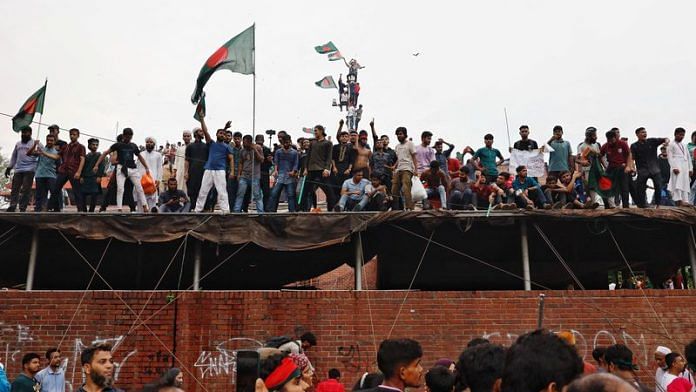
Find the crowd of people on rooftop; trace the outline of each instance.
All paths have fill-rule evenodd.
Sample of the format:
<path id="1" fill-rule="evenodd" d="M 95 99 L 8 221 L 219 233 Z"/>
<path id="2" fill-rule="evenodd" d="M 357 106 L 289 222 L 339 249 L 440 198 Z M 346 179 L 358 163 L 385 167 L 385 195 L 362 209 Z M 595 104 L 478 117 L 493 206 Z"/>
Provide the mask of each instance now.
<path id="1" fill-rule="evenodd" d="M 355 382 L 352 391 L 386 392 L 400 392 L 420 390 L 432 392 L 693 392 L 696 368 L 696 339 L 684 346 L 684 355 L 660 345 L 654 350 L 655 378 L 648 381 L 656 386 L 650 389 L 637 375 L 636 355 L 624 344 L 618 343 L 607 346 L 595 346 L 592 352 L 593 363 L 584 360 L 578 353 L 573 331 L 551 332 L 543 328 L 521 335 L 509 347 L 493 343 L 484 338 L 474 338 L 467 343 L 457 360 L 443 358 L 436 361 L 426 370 L 425 353 L 420 343 L 412 339 L 387 339 L 381 342 L 375 357 L 378 371 L 364 373 Z M 261 348 L 255 350 L 258 360 L 255 371 L 238 369 L 238 372 L 252 372 L 252 383 L 242 391 L 269 392 L 344 392 L 346 388 L 339 369 L 331 368 L 326 379 L 320 381 L 310 358 L 310 350 L 317 345 L 317 338 L 310 332 L 296 339 L 285 337 L 272 338 Z M 22 358 L 22 372 L 14 376 L 11 384 L 0 363 L 0 392 L 66 392 L 65 368 L 61 364 L 61 350 L 52 347 L 46 353 L 43 370 L 40 356 L 35 353 L 25 353 Z M 105 343 L 89 346 L 80 353 L 81 371 L 85 379 L 78 392 L 101 392 L 118 391 L 114 375 L 116 371 L 111 346 Z M 171 368 L 156 380 L 143 380 L 142 392 L 176 392 L 185 390 L 187 380 L 181 368 Z M 205 389 L 204 380 L 194 380 Z M 237 378 L 242 379 L 248 375 L 238 373 Z M 194 384 L 189 381 L 189 388 L 195 388 Z"/>
<path id="2" fill-rule="evenodd" d="M 42 142 L 32 139 L 32 128 L 24 127 L 12 153 L 5 175 L 12 175 L 9 211 L 26 211 L 33 197 L 33 211 L 62 211 L 66 203 L 73 203 L 80 212 L 105 211 L 110 204 L 121 212 L 125 203 L 131 211 L 156 212 L 248 212 L 251 204 L 257 213 L 276 212 L 281 202 L 286 202 L 288 212 L 318 211 L 317 187 L 325 194 L 326 211 L 363 211 L 412 210 L 417 207 L 455 210 L 498 209 L 583 209 L 631 207 L 631 200 L 636 207 L 693 205 L 696 197 L 694 169 L 696 162 L 696 132 L 691 133 L 691 143 L 684 143 L 686 131 L 679 127 L 668 137 L 649 138 L 646 128 L 635 129 L 636 141 L 630 144 L 617 127 L 604 133 L 605 143 L 599 144 L 597 128 L 587 127 L 583 141 L 574 149 L 564 135 L 562 126 L 555 126 L 548 141 L 540 144 L 530 138 L 530 127 L 519 126 L 520 139 L 507 150 L 511 154 L 521 151 L 548 152 L 543 175 L 532 176 L 525 165 L 511 167 L 501 151 L 495 147 L 493 134 L 485 134 L 481 148 L 466 147 L 454 155 L 455 146 L 429 131 L 422 131 L 416 144 L 405 127 L 395 128 L 396 143 L 386 134 L 378 135 L 374 120 L 369 123 L 370 132 L 358 129 L 359 121 L 352 121 L 344 131 L 345 120 L 340 119 L 333 143 L 322 125 L 314 126 L 313 136 L 294 139 L 285 131 L 278 131 L 278 141 L 272 149 L 265 145 L 264 134 L 250 135 L 232 131 L 230 121 L 212 135 L 202 115 L 199 127 L 182 133 L 182 141 L 157 147 L 155 138 L 144 137 L 144 146 L 135 145 L 133 129 L 125 128 L 113 144 L 100 151 L 100 139 L 90 137 L 84 147 L 77 128 L 68 130 L 69 142 L 60 139 L 60 128 L 53 124 Z M 69 182 L 72 197 L 65 198 L 63 188 Z M 652 200 L 647 200 L 648 189 L 652 189 Z"/>

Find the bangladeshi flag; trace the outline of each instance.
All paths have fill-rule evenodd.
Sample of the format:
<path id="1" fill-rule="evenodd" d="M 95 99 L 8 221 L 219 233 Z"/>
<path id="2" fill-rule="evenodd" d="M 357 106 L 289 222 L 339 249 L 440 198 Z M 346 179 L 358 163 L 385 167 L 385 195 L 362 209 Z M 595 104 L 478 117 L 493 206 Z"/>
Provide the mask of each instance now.
<path id="1" fill-rule="evenodd" d="M 322 88 L 327 89 L 334 89 L 338 88 L 332 76 L 327 76 L 325 77 L 319 81 L 315 82 L 315 85 Z"/>
<path id="2" fill-rule="evenodd" d="M 46 84 L 29 97 L 21 107 L 18 113 L 12 118 L 13 130 L 16 132 L 20 132 L 23 127 L 28 126 L 32 123 L 34 116 L 36 112 L 43 113 L 46 88 Z"/>
<path id="3" fill-rule="evenodd" d="M 588 189 L 592 189 L 602 197 L 614 197 L 617 193 L 617 186 L 618 182 L 615 174 L 611 175 L 607 174 L 596 157 L 594 157 L 591 161 L 590 169 L 588 175 Z"/>
<path id="4" fill-rule="evenodd" d="M 195 120 L 199 121 L 206 116 L 206 115 L 205 92 L 203 92 L 201 96 L 197 105 L 196 110 L 193 117 Z"/>
<path id="5" fill-rule="evenodd" d="M 341 51 L 335 51 L 337 52 L 330 53 L 328 56 L 329 61 L 337 61 L 343 59 L 345 59 L 344 58 L 340 52 Z"/>
<path id="6" fill-rule="evenodd" d="M 320 54 L 324 54 L 334 52 L 338 50 L 336 46 L 332 43 L 334 42 L 329 41 L 329 42 L 323 45 L 315 46 L 315 51 Z"/>
<path id="7" fill-rule="evenodd" d="M 198 103 L 204 87 L 212 75 L 212 74 L 221 69 L 227 69 L 233 72 L 244 74 L 254 74 L 255 70 L 254 58 L 255 42 L 255 25 L 252 26 L 231 39 L 211 55 L 207 60 L 201 69 L 197 80 L 195 89 L 191 99 L 194 104 Z"/>

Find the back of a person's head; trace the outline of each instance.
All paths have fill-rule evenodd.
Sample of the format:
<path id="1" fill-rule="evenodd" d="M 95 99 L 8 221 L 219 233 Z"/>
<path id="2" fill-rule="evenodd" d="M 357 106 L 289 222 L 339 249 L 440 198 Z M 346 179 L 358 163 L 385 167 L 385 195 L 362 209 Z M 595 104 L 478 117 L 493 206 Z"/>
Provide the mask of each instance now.
<path id="1" fill-rule="evenodd" d="M 467 348 L 470 348 L 478 345 L 485 344 L 489 344 L 490 342 L 488 339 L 480 337 L 476 338 L 474 338 L 470 340 L 467 344 Z"/>
<path id="2" fill-rule="evenodd" d="M 317 344 L 317 339 L 315 335 L 311 332 L 307 332 L 303 334 L 302 334 L 300 338 L 301 343 L 302 342 L 307 342 L 312 346 L 316 346 Z"/>
<path id="3" fill-rule="evenodd" d="M 341 376 L 340 370 L 333 368 L 328 371 L 328 378 L 331 379 L 339 379 Z"/>
<path id="4" fill-rule="evenodd" d="M 596 347 L 592 352 L 593 359 L 598 362 L 602 359 L 606 358 L 605 357 L 606 352 L 607 348 L 605 347 Z"/>
<path id="5" fill-rule="evenodd" d="M 351 391 L 356 391 L 375 388 L 383 383 L 384 379 L 384 374 L 376 372 L 374 373 L 369 373 L 365 372 L 358 380 L 353 387 Z"/>
<path id="6" fill-rule="evenodd" d="M 283 352 L 284 353 L 270 355 L 265 359 L 260 362 L 259 371 L 259 377 L 265 380 L 274 370 L 280 366 L 283 361 L 283 359 L 287 357 L 287 353 Z"/>
<path id="7" fill-rule="evenodd" d="M 493 344 L 479 344 L 464 350 L 460 356 L 456 366 L 460 378 L 459 384 L 468 386 L 471 392 L 490 392 L 498 379 L 502 378 L 503 369 L 505 361 L 505 350 L 502 346 Z"/>
<path id="8" fill-rule="evenodd" d="M 684 356 L 686 361 L 689 368 L 696 371 L 696 338 L 689 343 L 685 346 L 684 351 Z"/>
<path id="9" fill-rule="evenodd" d="M 622 344 L 615 344 L 606 348 L 604 355 L 604 359 L 608 366 L 612 365 L 619 370 L 626 371 L 634 370 L 635 366 L 633 363 L 633 352 L 626 346 Z"/>
<path id="10" fill-rule="evenodd" d="M 181 372 L 182 371 L 178 368 L 171 368 L 165 372 L 161 377 L 159 382 L 160 386 L 175 386 L 176 384 L 176 378 Z"/>
<path id="11" fill-rule="evenodd" d="M 625 381 L 618 377 L 609 373 L 596 373 L 578 379 L 572 382 L 567 388 L 567 392 L 634 392 L 637 390 Z"/>
<path id="12" fill-rule="evenodd" d="M 425 382 L 429 392 L 452 392 L 455 382 L 455 377 L 449 369 L 445 367 L 441 366 L 435 366 L 428 371 L 425 377 Z"/>
<path id="13" fill-rule="evenodd" d="M 555 383 L 556 389 L 560 391 L 583 372 L 583 362 L 574 348 L 552 333 L 541 329 L 520 336 L 517 340 L 507 351 L 502 380 L 501 392 L 538 392 L 547 388 L 551 383 Z"/>
<path id="14" fill-rule="evenodd" d="M 393 377 L 396 373 L 398 367 L 407 365 L 413 361 L 422 357 L 423 353 L 422 349 L 419 343 L 411 339 L 386 339 L 380 344 L 377 356 L 378 367 L 386 379 Z"/>

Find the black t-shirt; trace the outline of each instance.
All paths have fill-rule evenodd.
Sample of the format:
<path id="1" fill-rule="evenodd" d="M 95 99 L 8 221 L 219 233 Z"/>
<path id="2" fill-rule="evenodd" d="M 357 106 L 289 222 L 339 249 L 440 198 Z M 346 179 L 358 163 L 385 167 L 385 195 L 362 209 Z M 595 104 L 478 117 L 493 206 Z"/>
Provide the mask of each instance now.
<path id="1" fill-rule="evenodd" d="M 262 176 L 263 175 L 268 175 L 270 169 L 273 165 L 272 161 L 273 155 L 273 154 L 269 148 L 265 146 L 262 146 L 263 151 L 262 153 L 264 157 L 264 161 L 262 162 L 260 168 Z M 268 159 L 270 156 L 271 160 L 269 161 Z"/>
<path id="2" fill-rule="evenodd" d="M 117 162 L 121 165 L 132 169 L 136 168 L 135 158 L 134 160 L 135 155 L 140 155 L 140 151 L 138 146 L 134 143 L 117 142 L 110 147 L 110 150 L 117 152 Z"/>
<path id="3" fill-rule="evenodd" d="M 332 151 L 332 160 L 336 163 L 337 169 L 340 172 L 344 171 L 354 162 L 356 152 L 351 143 L 347 143 L 343 144 L 334 145 Z"/>
<path id="4" fill-rule="evenodd" d="M 189 170 L 198 171 L 202 172 L 204 170 L 204 166 L 207 161 L 208 157 L 208 153 L 209 147 L 207 143 L 199 142 L 195 142 L 189 144 L 186 149 L 186 154 L 185 158 L 189 163 Z"/>
<path id="5" fill-rule="evenodd" d="M 640 171 L 648 171 L 651 173 L 655 173 L 659 172 L 659 166 L 657 160 L 658 151 L 657 150 L 660 145 L 664 143 L 664 139 L 660 138 L 649 138 L 642 142 L 636 142 L 631 145 L 630 149 L 637 168 Z"/>
<path id="6" fill-rule="evenodd" d="M 534 150 L 539 148 L 538 147 L 537 142 L 531 139 L 526 139 L 528 140 L 520 140 L 514 143 L 513 148 L 517 150 L 528 151 Z"/>

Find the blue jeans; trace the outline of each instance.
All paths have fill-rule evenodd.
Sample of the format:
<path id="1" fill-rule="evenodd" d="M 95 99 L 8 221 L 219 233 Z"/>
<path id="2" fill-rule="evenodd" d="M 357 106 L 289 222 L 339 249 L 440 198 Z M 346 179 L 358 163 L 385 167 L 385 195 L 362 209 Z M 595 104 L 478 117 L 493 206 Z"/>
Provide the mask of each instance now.
<path id="1" fill-rule="evenodd" d="M 165 204 L 160 206 L 159 207 L 158 211 L 161 213 L 186 213 L 190 211 L 190 206 L 191 206 L 190 202 L 187 202 L 182 205 L 178 204 L 177 203 L 176 207 L 170 206 Z"/>
<path id="2" fill-rule="evenodd" d="M 248 187 L 251 186 L 252 192 L 252 199 L 255 201 L 256 205 L 257 212 L 261 213 L 264 212 L 263 197 L 262 192 L 260 186 L 260 182 L 259 178 L 250 179 L 248 178 L 240 177 L 238 186 L 236 199 L 234 207 L 233 212 L 241 212 L 242 206 L 244 200 L 244 196 Z"/>
<path id="3" fill-rule="evenodd" d="M 277 182 L 274 185 L 271 191 L 269 199 L 269 206 L 267 206 L 267 210 L 271 212 L 276 212 L 278 207 L 279 199 L 282 190 L 284 187 L 288 200 L 288 208 L 289 212 L 296 212 L 297 208 L 296 207 L 297 202 L 295 193 L 297 184 L 293 180 L 292 182 L 285 184 Z"/>
<path id="4" fill-rule="evenodd" d="M 465 189 L 464 191 L 454 190 L 450 197 L 449 208 L 455 210 L 461 210 L 471 204 L 475 204 L 474 194 L 471 189 Z"/>
<path id="5" fill-rule="evenodd" d="M 233 211 L 236 200 L 237 191 L 239 182 L 237 178 L 233 179 L 231 179 L 228 177 L 226 181 L 226 185 L 228 196 L 228 200 L 229 208 L 232 212 Z"/>
<path id="6" fill-rule="evenodd" d="M 440 200 L 441 204 L 441 208 L 447 208 L 446 193 L 445 186 L 441 185 L 436 188 L 437 189 L 431 188 L 427 188 L 426 190 L 427 198 L 429 199 L 437 195 L 439 195 Z"/>
<path id="7" fill-rule="evenodd" d="M 542 208 L 548 202 L 543 192 L 539 186 L 535 187 L 527 188 L 528 192 L 528 199 L 533 200 L 538 208 Z M 527 205 L 526 199 L 520 196 L 516 196 L 515 201 L 518 207 L 525 208 Z"/>
<path id="8" fill-rule="evenodd" d="M 359 211 L 363 210 L 368 203 L 369 199 L 367 195 L 363 195 L 360 200 L 351 199 L 348 195 L 342 195 L 339 200 L 338 205 L 342 211 L 347 210 Z"/>

